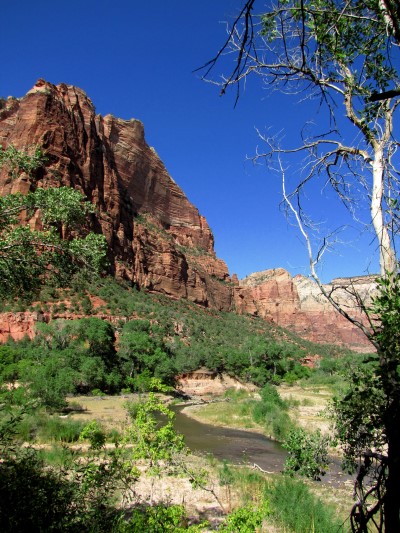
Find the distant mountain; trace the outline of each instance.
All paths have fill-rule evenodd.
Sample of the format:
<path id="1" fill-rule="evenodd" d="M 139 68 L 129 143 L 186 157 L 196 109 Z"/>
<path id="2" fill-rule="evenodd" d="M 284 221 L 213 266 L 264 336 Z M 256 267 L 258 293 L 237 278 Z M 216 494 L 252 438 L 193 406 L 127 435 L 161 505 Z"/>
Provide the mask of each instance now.
<path id="1" fill-rule="evenodd" d="M 273 322 L 294 332 L 300 336 L 314 342 L 343 345 L 358 351 L 371 351 L 373 348 L 360 329 L 354 326 L 346 319 L 339 314 L 321 293 L 316 283 L 311 279 L 301 275 L 293 277 L 281 267 L 252 274 L 239 282 L 239 286 L 234 288 L 234 301 L 236 310 L 240 313 L 247 313 L 258 316 Z M 366 304 L 370 303 L 375 287 L 374 276 L 362 276 L 358 277 L 336 279 L 324 286 L 327 293 L 333 292 L 335 299 L 354 317 L 361 321 L 365 319 L 357 308 L 355 300 L 351 295 L 352 288 L 356 288 L 358 293 Z"/>
<path id="2" fill-rule="evenodd" d="M 343 344 L 359 349 L 369 346 L 362 334 L 341 317 L 323 300 L 314 293 L 316 289 L 304 278 L 292 278 L 283 268 L 254 274 L 239 283 L 235 275 L 231 279 L 224 260 L 216 258 L 212 233 L 205 219 L 169 175 L 158 155 L 145 141 L 143 123 L 134 119 L 127 121 L 108 115 L 104 117 L 97 114 L 91 101 L 81 89 L 65 84 L 55 85 L 39 79 L 34 87 L 22 99 L 8 98 L 0 108 L 0 143 L 4 147 L 12 143 L 17 149 L 39 144 L 45 151 L 47 158 L 46 166 L 38 171 L 34 184 L 24 175 L 11 181 L 6 169 L 0 169 L 0 195 L 15 192 L 25 193 L 33 187 L 45 187 L 65 185 L 79 189 L 98 208 L 87 225 L 93 230 L 105 234 L 108 243 L 111 273 L 119 279 L 125 279 L 148 291 L 162 293 L 174 298 L 185 298 L 199 305 L 220 310 L 258 315 L 295 331 L 306 338 L 320 342 Z M 40 220 L 36 215 L 30 222 L 32 226 L 40 227 Z"/>

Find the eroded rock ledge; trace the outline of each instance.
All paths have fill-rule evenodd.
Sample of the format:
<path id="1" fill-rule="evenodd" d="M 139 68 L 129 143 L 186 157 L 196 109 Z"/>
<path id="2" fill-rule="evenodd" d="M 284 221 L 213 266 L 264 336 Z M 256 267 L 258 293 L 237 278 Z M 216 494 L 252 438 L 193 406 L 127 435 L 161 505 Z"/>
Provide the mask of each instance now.
<path id="1" fill-rule="evenodd" d="M 201 215 L 170 176 L 155 151 L 145 141 L 143 124 L 136 119 L 122 120 L 109 115 L 104 117 L 97 114 L 91 101 L 81 89 L 66 84 L 54 85 L 41 79 L 22 99 L 9 98 L 0 112 L 0 144 L 4 147 L 12 143 L 16 148 L 25 148 L 35 144 L 42 146 L 47 156 L 46 167 L 38 172 L 35 186 L 44 187 L 67 185 L 78 189 L 97 207 L 96 214 L 88 224 L 93 229 L 104 234 L 108 242 L 113 273 L 118 277 L 130 280 L 141 287 L 177 298 L 186 298 L 200 305 L 226 310 L 231 308 L 230 278 L 225 262 L 217 258 L 214 249 L 214 238 L 205 218 Z M 20 192 L 25 193 L 34 186 L 24 175 L 12 181 L 4 167 L 0 172 L 0 194 Z M 33 220 L 31 225 L 40 225 L 40 220 Z"/>

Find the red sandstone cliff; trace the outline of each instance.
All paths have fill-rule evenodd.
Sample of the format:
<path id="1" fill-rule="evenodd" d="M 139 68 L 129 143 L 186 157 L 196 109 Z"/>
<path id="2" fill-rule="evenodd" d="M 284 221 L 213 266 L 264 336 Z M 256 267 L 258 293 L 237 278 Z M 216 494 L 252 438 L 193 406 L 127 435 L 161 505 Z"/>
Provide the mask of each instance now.
<path id="1" fill-rule="evenodd" d="M 142 122 L 134 119 L 127 121 L 108 116 L 96 115 L 93 104 L 83 91 L 75 87 L 63 84 L 56 86 L 40 79 L 23 99 L 9 98 L 0 113 L 0 145 L 12 144 L 19 149 L 36 143 L 43 148 L 48 159 L 45 170 L 38 171 L 36 184 L 43 187 L 66 185 L 79 189 L 98 209 L 91 223 L 93 229 L 105 235 L 110 248 L 110 257 L 115 275 L 132 281 L 141 287 L 179 298 L 187 298 L 201 305 L 227 310 L 231 308 L 231 294 L 229 273 L 224 261 L 216 258 L 212 233 L 207 223 L 169 175 L 155 151 L 146 144 Z M 26 176 L 21 176 L 13 182 L 4 168 L 0 173 L 0 193 L 27 192 L 32 185 Z"/>
<path id="2" fill-rule="evenodd" d="M 360 351 L 370 351 L 374 349 L 363 333 L 337 312 L 321 293 L 315 282 L 303 276 L 299 275 L 292 278 L 286 270 L 279 268 L 252 274 L 239 282 L 239 286 L 234 288 L 234 299 L 236 310 L 241 314 L 247 313 L 264 318 L 290 330 L 302 337 L 315 342 L 342 345 Z M 338 302 L 347 306 L 346 310 L 353 309 L 351 314 L 359 320 L 363 319 L 345 288 L 353 284 L 367 304 L 375 287 L 372 276 L 364 276 L 357 278 L 337 279 L 325 286 L 328 292 L 335 287 L 335 297 Z"/>
<path id="3" fill-rule="evenodd" d="M 66 185 L 80 189 L 97 208 L 97 213 L 90 222 L 92 229 L 103 233 L 107 239 L 113 271 L 117 277 L 128 279 L 147 290 L 160 292 L 176 298 L 186 298 L 198 304 L 228 311 L 233 305 L 237 312 L 257 315 L 289 329 L 308 339 L 318 342 L 341 344 L 363 350 L 371 348 L 362 333 L 342 317 L 319 295 L 315 284 L 302 276 L 292 277 L 282 268 L 254 274 L 239 283 L 234 275 L 232 284 L 224 261 L 216 258 L 212 233 L 207 223 L 169 175 L 155 151 L 146 144 L 142 122 L 134 119 L 127 121 L 113 117 L 96 115 L 93 104 L 81 89 L 63 84 L 55 86 L 41 79 L 23 99 L 9 98 L 0 112 L 0 144 L 6 147 L 9 143 L 20 149 L 37 143 L 45 150 L 48 160 L 46 168 L 39 171 L 36 177 L 37 185 L 43 187 Z M 0 342 L 10 335 L 17 339 L 33 335 L 34 323 L 38 318 L 31 313 L 17 314 L 2 313 L 0 320 Z M 19 191 L 25 193 L 33 186 L 25 175 L 11 181 L 5 169 L 0 169 L 0 194 Z M 358 282 L 367 293 L 371 286 L 371 279 Z"/>

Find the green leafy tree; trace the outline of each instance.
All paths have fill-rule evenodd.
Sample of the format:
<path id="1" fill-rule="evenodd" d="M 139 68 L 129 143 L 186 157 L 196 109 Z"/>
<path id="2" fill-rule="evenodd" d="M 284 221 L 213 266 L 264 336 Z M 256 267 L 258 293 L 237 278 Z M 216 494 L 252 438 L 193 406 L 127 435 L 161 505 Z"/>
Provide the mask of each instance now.
<path id="1" fill-rule="evenodd" d="M 3 385 L 1 394 L 5 397 L 12 397 L 20 403 L 29 400 L 33 400 L 50 409 L 59 409 L 65 405 L 65 396 L 70 393 L 83 392 L 99 389 L 114 392 L 120 389 L 123 377 L 119 360 L 116 354 L 114 328 L 110 323 L 95 317 L 76 320 L 53 320 L 49 324 L 41 323 L 37 324 L 37 333 L 33 341 L 13 343 L 10 347 L 4 346 L 0 351 L 0 379 Z M 11 390 L 8 384 L 19 381 L 19 387 Z"/>
<path id="2" fill-rule="evenodd" d="M 285 461 L 284 472 L 292 475 L 296 473 L 303 476 L 316 480 L 320 480 L 321 476 L 325 475 L 329 462 L 328 453 L 328 449 L 332 441 L 328 436 L 322 436 L 320 431 L 309 433 L 300 428 L 295 428 L 290 431 L 282 446 L 288 451 L 288 455 Z"/>
<path id="3" fill-rule="evenodd" d="M 5 166 L 8 171 L 9 176 L 12 178 L 16 178 L 22 172 L 23 172 L 30 176 L 47 161 L 43 153 L 40 147 L 36 145 L 27 150 L 18 150 L 13 145 L 9 145 L 5 150 L 0 144 L 0 167 Z"/>
<path id="4" fill-rule="evenodd" d="M 311 275 L 336 310 L 365 333 L 378 350 L 374 368 L 365 367 L 363 384 L 359 373 L 354 373 L 354 394 L 350 393 L 337 407 L 339 416 L 352 428 L 347 434 L 343 429 L 342 438 L 349 438 L 349 449 L 358 454 L 360 465 L 357 486 L 359 501 L 352 511 L 352 527 L 354 531 L 367 531 L 369 521 L 376 521 L 377 530 L 400 531 L 400 500 L 395 486 L 400 476 L 400 451 L 399 428 L 400 397 L 398 385 L 398 349 L 391 339 L 398 337 L 398 324 L 395 319 L 388 320 L 387 310 L 391 307 L 393 316 L 400 311 L 396 295 L 398 264 L 395 247 L 399 232 L 399 168 L 395 122 L 400 105 L 399 30 L 400 13 L 397 4 L 391 0 L 306 0 L 302 1 L 282 0 L 270 4 L 258 15 L 253 14 L 255 0 L 248 0 L 228 32 L 227 40 L 218 53 L 207 65 L 206 78 L 217 62 L 224 62 L 225 51 L 237 58 L 219 83 L 224 94 L 230 86 L 236 87 L 238 99 L 241 85 L 248 77 L 258 76 L 271 92 L 278 91 L 316 103 L 320 113 L 320 121 L 302 129 L 300 146 L 282 146 L 282 135 L 260 135 L 266 149 L 259 149 L 254 160 L 264 160 L 281 175 L 283 200 L 288 215 L 297 225 L 306 243 Z M 334 291 L 328 292 L 319 279 L 317 268 L 320 261 L 337 242 L 338 228 L 328 226 L 324 232 L 319 221 L 313 222 L 313 203 L 307 203 L 308 193 L 314 191 L 317 183 L 321 183 L 321 190 L 332 192 L 326 212 L 334 212 L 335 201 L 342 203 L 362 230 L 371 229 L 379 252 L 380 274 L 387 284 L 376 301 L 372 313 L 355 286 L 345 288 L 353 297 L 356 306 L 364 312 L 365 321 L 354 315 L 337 297 Z M 386 443 L 385 453 L 372 456 L 375 446 L 381 450 L 382 434 Z M 375 485 L 368 487 L 365 471 L 374 472 Z M 367 399 L 368 395 L 378 400 L 373 404 Z"/>
<path id="5" fill-rule="evenodd" d="M 155 473 L 159 473 L 165 469 L 168 464 L 173 464 L 178 454 L 188 454 L 188 449 L 184 443 L 183 436 L 176 433 L 174 429 L 173 422 L 175 416 L 173 412 L 157 398 L 154 393 L 150 393 L 146 402 L 128 406 L 128 411 L 130 414 L 132 423 L 127 430 L 126 435 L 126 441 L 133 443 L 133 455 L 135 459 L 146 459 L 149 463 L 151 471 Z M 160 425 L 157 416 L 162 415 L 166 418 L 166 422 Z"/>
<path id="6" fill-rule="evenodd" d="M 89 275 L 100 272 L 105 265 L 106 243 L 103 235 L 89 233 L 84 237 L 72 237 L 73 232 L 82 227 L 85 217 L 94 211 L 94 206 L 85 200 L 80 192 L 68 187 L 43 189 L 39 187 L 25 195 L 19 193 L 6 195 L 0 199 L 0 295 L 5 297 L 37 290 L 45 279 L 53 278 L 60 282 L 70 280 L 72 275 L 80 269 L 85 269 Z M 23 150 L 18 150 L 10 145 L 6 150 L 0 149 L 0 166 L 5 165 L 13 179 L 24 171 L 31 179 L 35 170 L 44 165 L 45 158 L 40 148 L 36 147 L 33 156 Z M 42 230 L 31 230 L 28 221 L 35 213 L 39 213 L 42 224 Z"/>
<path id="7" fill-rule="evenodd" d="M 136 385 L 138 376 L 144 377 L 148 373 L 167 382 L 171 382 L 176 371 L 175 366 L 162 339 L 162 333 L 158 328 L 154 329 L 148 321 L 144 320 L 132 320 L 125 324 L 120 335 L 118 352 L 127 380 L 127 384 Z"/>

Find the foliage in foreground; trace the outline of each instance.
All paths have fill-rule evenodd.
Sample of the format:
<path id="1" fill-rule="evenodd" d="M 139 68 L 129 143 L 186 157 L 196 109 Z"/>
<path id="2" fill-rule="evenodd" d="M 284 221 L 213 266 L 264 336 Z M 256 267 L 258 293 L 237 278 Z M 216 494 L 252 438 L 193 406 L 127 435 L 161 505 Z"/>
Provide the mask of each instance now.
<path id="1" fill-rule="evenodd" d="M 307 432 L 301 428 L 295 428 L 290 431 L 282 446 L 288 451 L 288 455 L 285 461 L 284 472 L 290 475 L 298 474 L 319 481 L 326 472 L 329 463 L 328 450 L 329 446 L 332 442 L 331 438 L 327 436 L 323 436 L 319 430 L 315 432 Z"/>
<path id="2" fill-rule="evenodd" d="M 336 517 L 334 508 L 323 504 L 320 499 L 313 494 L 305 483 L 297 479 L 293 479 L 288 476 L 276 477 L 272 484 L 268 484 L 265 490 L 265 497 L 270 503 L 271 512 L 279 521 L 292 531 L 299 533 L 334 533 L 344 532 L 348 530 Z"/>
<path id="3" fill-rule="evenodd" d="M 113 507 L 115 492 L 121 488 L 121 480 L 133 482 L 133 476 L 127 472 L 121 460 L 115 455 L 107 455 L 107 461 L 98 456 L 90 456 L 81 459 L 72 452 L 65 453 L 61 466 L 51 466 L 44 461 L 36 450 L 19 446 L 12 438 L 13 426 L 19 417 L 10 417 L 5 427 L 0 444 L 2 459 L 0 467 L 0 529 L 5 532 L 34 531 L 64 531 L 69 532 L 90 531 L 109 532 L 117 512 Z"/>
<path id="4" fill-rule="evenodd" d="M 162 533 L 166 532 L 183 533 L 183 532 L 194 533 L 203 531 L 206 524 L 193 525 L 187 526 L 188 518 L 186 510 L 183 505 L 173 505 L 159 504 L 154 506 L 148 506 L 144 508 L 138 508 L 134 509 L 129 519 L 121 521 L 118 525 L 114 533 L 140 533 L 144 532 L 151 533 Z"/>
<path id="5" fill-rule="evenodd" d="M 379 529 L 384 523 L 387 531 L 395 531 L 399 522 L 399 512 L 398 481 L 400 477 L 400 294 L 400 276 L 396 272 L 379 281 L 379 292 L 370 311 L 371 322 L 376 322 L 373 337 L 378 349 L 376 354 L 372 354 L 359 368 L 355 368 L 348 376 L 348 390 L 343 398 L 337 398 L 334 402 L 333 411 L 337 426 L 337 434 L 339 441 L 343 444 L 345 464 L 350 471 L 357 471 L 355 490 L 358 498 L 351 511 L 352 526 L 354 531 L 366 531 L 370 522 L 374 523 Z"/>
<path id="6" fill-rule="evenodd" d="M 81 234 L 84 230 L 85 217 L 94 211 L 94 206 L 88 202 L 84 201 L 84 197 L 80 192 L 69 187 L 61 187 L 45 189 L 38 187 L 26 194 L 10 194 L 0 197 L 0 295 L 9 297 L 21 294 L 36 292 L 46 279 L 56 279 L 58 283 L 67 283 L 78 270 L 85 270 L 89 276 L 100 272 L 105 265 L 106 243 L 104 236 L 85 231 L 86 237 L 73 236 L 78 228 Z M 39 146 L 35 148 L 33 154 L 16 149 L 11 145 L 4 150 L 0 145 L 0 166 L 8 167 L 11 180 L 15 178 L 24 171 L 33 182 L 33 173 L 45 164 L 46 159 Z M 40 210 L 41 229 L 32 229 L 27 222 Z"/>
<path id="7" fill-rule="evenodd" d="M 0 430 L 0 444 L 2 460 L 0 464 L 0 529 L 5 532 L 30 531 L 51 531 L 82 532 L 89 531 L 110 532 L 123 523 L 123 512 L 135 501 L 134 485 L 141 474 L 136 465 L 138 460 L 144 460 L 149 474 L 179 472 L 179 455 L 187 452 L 183 439 L 172 430 L 173 413 L 151 394 L 145 403 L 139 404 L 136 411 L 131 413 L 131 423 L 122 439 L 111 450 L 105 447 L 106 436 L 97 422 L 91 422 L 81 431 L 81 438 L 89 440 L 90 446 L 87 454 L 77 454 L 71 450 L 66 453 L 60 466 L 46 464 L 38 452 L 31 448 L 21 447 L 15 439 L 18 423 L 24 413 L 3 406 Z M 175 508 L 160 515 L 155 510 L 145 513 L 148 523 L 173 520 Z M 155 417 L 158 412 L 168 417 L 166 423 L 161 423 Z M 128 529 L 121 527 L 121 531 L 144 531 L 133 527 Z M 196 481 L 196 473 L 186 470 L 192 477 Z M 115 505 L 118 499 L 121 504 L 122 512 Z"/>

